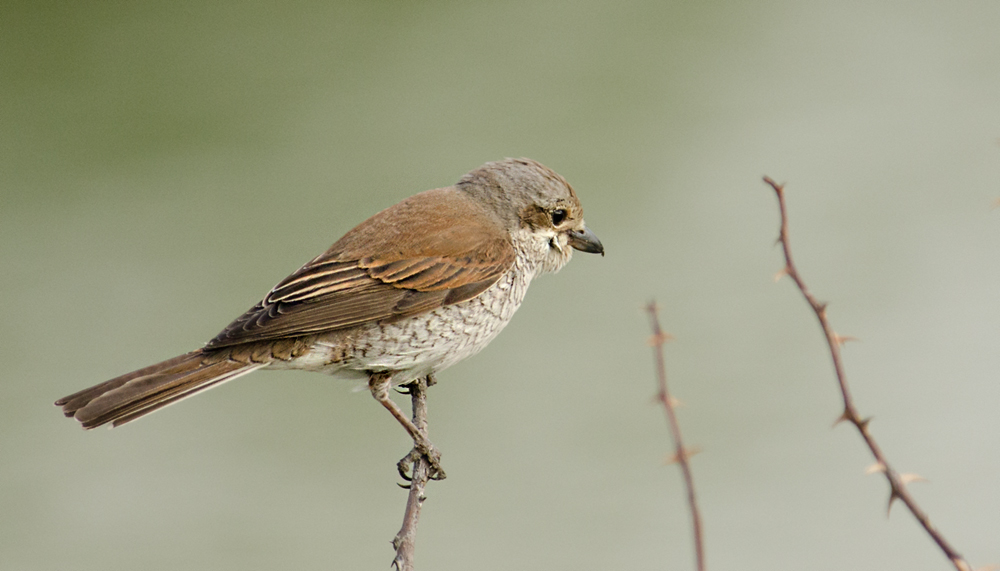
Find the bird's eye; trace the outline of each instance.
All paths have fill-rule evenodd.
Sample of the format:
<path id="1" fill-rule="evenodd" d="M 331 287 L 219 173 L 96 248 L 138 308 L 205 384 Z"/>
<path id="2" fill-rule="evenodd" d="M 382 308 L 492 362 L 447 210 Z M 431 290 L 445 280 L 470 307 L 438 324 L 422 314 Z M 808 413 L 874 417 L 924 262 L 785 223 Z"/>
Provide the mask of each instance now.
<path id="1" fill-rule="evenodd" d="M 567 217 L 567 211 L 563 209 L 556 209 L 551 212 L 551 216 L 553 225 L 556 226 L 560 225 Z"/>

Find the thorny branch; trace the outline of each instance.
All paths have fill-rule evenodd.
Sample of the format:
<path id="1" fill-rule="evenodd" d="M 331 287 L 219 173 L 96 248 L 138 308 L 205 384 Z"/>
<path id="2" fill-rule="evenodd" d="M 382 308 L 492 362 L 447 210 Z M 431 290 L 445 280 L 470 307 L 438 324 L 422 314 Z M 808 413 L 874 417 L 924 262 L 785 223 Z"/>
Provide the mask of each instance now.
<path id="1" fill-rule="evenodd" d="M 799 274 L 792 258 L 788 234 L 788 220 L 783 186 L 766 176 L 762 179 L 776 192 L 781 219 L 778 241 L 782 248 L 786 264 L 779 276 L 786 275 L 792 279 L 815 313 L 827 342 L 845 409 L 836 422 L 848 422 L 856 427 L 877 462 L 871 472 L 881 472 L 890 485 L 889 509 L 896 500 L 901 500 L 958 571 L 971 571 L 970 565 L 945 539 L 939 531 L 932 526 L 928 516 L 912 497 L 906 486 L 907 482 L 916 478 L 911 475 L 901 474 L 892 468 L 878 444 L 869 431 L 870 417 L 863 418 L 859 415 L 848 387 L 841 358 L 840 346 L 850 338 L 839 336 L 829 325 L 826 314 L 826 303 L 820 302 L 812 295 Z"/>
<path id="2" fill-rule="evenodd" d="M 705 565 L 701 518 L 697 504 L 689 460 L 692 453 L 684 448 L 679 425 L 674 408 L 676 402 L 671 396 L 668 390 L 662 346 L 670 337 L 662 331 L 658 317 L 658 308 L 655 302 L 650 302 L 646 308 L 649 314 L 653 333 L 650 343 L 654 350 L 654 356 L 656 363 L 658 386 L 657 400 L 661 403 L 665 411 L 675 449 L 675 459 L 681 469 L 685 483 L 688 501 L 691 513 L 696 559 L 696 567 L 698 571 L 705 571 Z"/>
<path id="3" fill-rule="evenodd" d="M 423 501 L 425 501 L 424 488 L 431 475 L 431 463 L 425 455 L 418 452 L 411 452 L 412 470 L 407 486 L 409 490 L 402 527 L 392 541 L 393 546 L 396 550 L 396 554 L 391 567 L 396 571 L 413 571 L 414 552 L 417 526 Z M 429 376 L 412 382 L 405 387 L 411 396 L 413 424 L 426 436 L 428 430 L 426 397 L 427 387 L 434 384 L 433 377 Z"/>

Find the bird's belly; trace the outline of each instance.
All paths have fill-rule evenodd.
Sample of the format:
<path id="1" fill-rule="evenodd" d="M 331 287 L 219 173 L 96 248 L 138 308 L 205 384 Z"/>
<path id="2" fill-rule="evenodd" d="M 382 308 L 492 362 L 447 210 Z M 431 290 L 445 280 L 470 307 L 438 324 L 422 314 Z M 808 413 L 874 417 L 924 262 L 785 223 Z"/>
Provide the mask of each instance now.
<path id="1" fill-rule="evenodd" d="M 440 371 L 482 350 L 507 324 L 523 300 L 530 279 L 518 278 L 518 271 L 511 271 L 492 286 L 477 297 L 392 323 L 371 323 L 349 332 L 318 338 L 307 359 L 313 363 L 296 363 L 296 368 L 308 368 L 340 375 L 366 371 L 393 371 L 392 384 L 402 384 L 425 375 Z"/>

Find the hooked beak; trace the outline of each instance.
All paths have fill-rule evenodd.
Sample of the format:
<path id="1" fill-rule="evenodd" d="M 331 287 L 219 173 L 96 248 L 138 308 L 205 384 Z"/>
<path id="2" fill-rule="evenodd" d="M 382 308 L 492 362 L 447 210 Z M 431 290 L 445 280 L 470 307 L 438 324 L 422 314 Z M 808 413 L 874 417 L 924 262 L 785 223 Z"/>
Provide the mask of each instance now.
<path id="1" fill-rule="evenodd" d="M 604 256 L 604 248 L 601 242 L 596 235 L 585 227 L 581 230 L 571 230 L 568 232 L 569 244 L 574 249 L 589 253 L 599 253 Z"/>

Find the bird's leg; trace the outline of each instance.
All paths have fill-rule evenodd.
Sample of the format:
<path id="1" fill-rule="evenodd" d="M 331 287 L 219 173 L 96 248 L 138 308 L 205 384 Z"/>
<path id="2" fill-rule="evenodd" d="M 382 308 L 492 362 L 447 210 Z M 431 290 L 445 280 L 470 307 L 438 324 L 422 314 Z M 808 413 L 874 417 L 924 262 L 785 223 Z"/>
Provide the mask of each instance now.
<path id="1" fill-rule="evenodd" d="M 440 463 L 441 455 L 427 437 L 426 407 L 419 411 L 414 398 L 414 419 L 410 420 L 405 414 L 389 397 L 390 377 L 389 373 L 371 373 L 369 380 L 369 388 L 374 398 L 388 410 L 410 435 L 414 443 L 414 448 L 398 462 L 397 468 L 402 478 L 408 481 L 412 480 L 410 473 L 412 465 L 422 456 L 426 458 L 430 465 L 430 479 L 439 480 L 445 479 L 446 475 Z M 427 381 L 427 386 L 434 384 L 432 377 L 428 376 Z M 412 393 L 413 389 L 406 385 L 406 392 Z"/>

